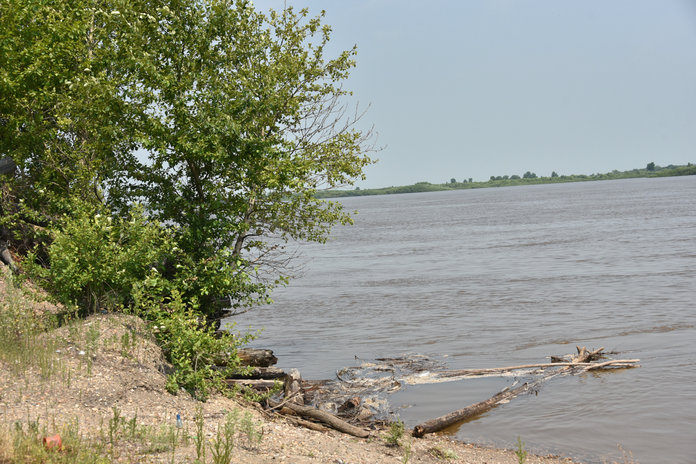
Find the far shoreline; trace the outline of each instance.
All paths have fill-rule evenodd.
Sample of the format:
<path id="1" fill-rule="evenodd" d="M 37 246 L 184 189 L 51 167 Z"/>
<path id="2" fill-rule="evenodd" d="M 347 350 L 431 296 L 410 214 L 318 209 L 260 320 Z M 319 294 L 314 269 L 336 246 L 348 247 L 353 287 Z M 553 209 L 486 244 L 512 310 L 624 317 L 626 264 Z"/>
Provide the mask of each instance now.
<path id="1" fill-rule="evenodd" d="M 329 199 L 362 196 L 370 196 L 443 191 L 536 185 L 609 180 L 644 178 L 672 177 L 696 175 L 696 165 L 689 163 L 681 166 L 670 165 L 666 167 L 655 166 L 651 169 L 645 168 L 626 171 L 613 171 L 609 173 L 585 175 L 554 175 L 547 177 L 539 177 L 529 172 L 522 176 L 493 176 L 487 181 L 475 181 L 471 179 L 459 182 L 454 179 L 448 183 L 436 184 L 424 181 L 409 185 L 366 189 L 361 189 L 357 187 L 353 190 L 325 190 L 316 192 L 315 197 L 321 199 Z"/>

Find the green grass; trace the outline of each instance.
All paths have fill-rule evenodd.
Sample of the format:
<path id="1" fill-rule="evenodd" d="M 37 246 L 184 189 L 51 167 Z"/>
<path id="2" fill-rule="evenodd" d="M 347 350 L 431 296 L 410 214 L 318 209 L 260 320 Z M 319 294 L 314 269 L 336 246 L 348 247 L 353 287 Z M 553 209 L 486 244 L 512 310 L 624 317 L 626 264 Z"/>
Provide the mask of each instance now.
<path id="1" fill-rule="evenodd" d="M 25 423 L 18 422 L 4 428 L 0 427 L 0 464 L 61 464 L 65 463 L 80 464 L 98 464 L 116 462 L 131 464 L 142 462 L 150 455 L 165 455 L 169 463 L 177 462 L 177 452 L 183 453 L 188 463 L 207 464 L 205 456 L 210 455 L 214 464 L 227 464 L 232 459 L 235 446 L 239 442 L 250 448 L 260 443 L 263 433 L 248 412 L 243 415 L 236 409 L 226 414 L 224 422 L 218 425 L 217 433 L 210 442 L 205 439 L 205 424 L 201 408 L 195 418 L 195 435 L 191 435 L 187 427 L 178 427 L 168 424 L 154 426 L 137 424 L 137 415 L 129 419 L 123 416 L 118 408 L 113 408 L 111 417 L 103 421 L 94 437 L 83 434 L 76 418 L 60 428 L 55 425 L 55 419 L 43 423 L 39 420 L 29 420 Z M 62 441 L 62 450 L 46 449 L 42 438 L 58 433 Z"/>
<path id="2" fill-rule="evenodd" d="M 404 423 L 400 420 L 396 420 L 398 421 L 391 422 L 388 434 L 384 438 L 385 442 L 390 446 L 400 446 L 401 442 L 404 435 Z"/>

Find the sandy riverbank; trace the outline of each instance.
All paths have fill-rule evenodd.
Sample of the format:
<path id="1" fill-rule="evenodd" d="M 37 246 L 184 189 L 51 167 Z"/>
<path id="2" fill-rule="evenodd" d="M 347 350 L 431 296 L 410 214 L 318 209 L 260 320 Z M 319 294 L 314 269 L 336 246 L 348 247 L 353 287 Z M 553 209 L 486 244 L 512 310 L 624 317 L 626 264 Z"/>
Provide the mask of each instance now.
<path id="1" fill-rule="evenodd" d="M 369 439 L 358 439 L 336 432 L 319 432 L 292 425 L 283 417 L 263 412 L 257 405 L 243 400 L 214 396 L 204 403 L 197 401 L 184 392 L 173 396 L 165 390 L 167 365 L 158 346 L 154 342 L 139 318 L 117 314 L 94 316 L 33 337 L 26 346 L 4 346 L 0 363 L 0 462 L 40 462 L 43 458 L 32 460 L 25 457 L 36 451 L 43 436 L 60 433 L 64 442 L 64 453 L 76 454 L 73 462 L 195 462 L 202 453 L 197 450 L 198 427 L 202 429 L 205 440 L 198 444 L 198 450 L 205 448 L 207 462 L 214 462 L 214 448 L 227 444 L 232 446 L 230 463 L 399 463 L 408 462 L 431 463 L 455 462 L 466 463 L 518 463 L 518 458 L 513 451 L 484 448 L 451 440 L 439 435 L 416 440 L 405 434 L 399 446 L 388 446 L 385 440 L 388 430 L 374 429 Z M 26 290 L 8 286 L 4 278 L 0 282 L 1 310 L 5 313 L 49 312 L 57 309 L 53 305 L 33 300 Z M 571 463 L 569 459 L 528 455 L 527 463 Z M 226 423 L 236 426 L 228 439 L 218 433 Z M 90 460 L 79 458 L 78 448 L 83 448 Z"/>

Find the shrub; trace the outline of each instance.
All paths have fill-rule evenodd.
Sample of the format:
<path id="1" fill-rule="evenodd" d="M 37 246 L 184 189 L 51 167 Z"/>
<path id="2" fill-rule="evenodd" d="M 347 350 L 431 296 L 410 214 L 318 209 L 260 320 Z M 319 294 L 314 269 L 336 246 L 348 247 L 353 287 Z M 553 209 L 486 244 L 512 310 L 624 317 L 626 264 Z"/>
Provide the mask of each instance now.
<path id="1" fill-rule="evenodd" d="M 154 272 L 143 281 L 134 286 L 133 296 L 135 301 L 134 308 L 136 314 L 150 322 L 153 332 L 165 355 L 174 367 L 174 371 L 168 376 L 167 389 L 174 394 L 182 387 L 199 399 L 206 399 L 212 389 L 225 390 L 224 380 L 228 375 L 243 370 L 236 350 L 254 338 L 252 334 L 234 334 L 228 331 L 216 332 L 214 327 L 195 309 L 195 305 L 184 301 L 176 288 L 167 296 L 162 296 L 163 280 Z M 224 368 L 216 367 L 220 360 L 224 360 Z"/>
<path id="2" fill-rule="evenodd" d="M 36 253 L 30 253 L 25 263 L 25 269 L 62 303 L 79 306 L 88 312 L 95 312 L 103 308 L 112 309 L 129 304 L 132 286 L 143 279 L 154 268 L 163 267 L 165 254 L 176 247 L 164 228 L 148 220 L 141 207 L 134 207 L 127 218 L 115 218 L 92 207 L 84 206 L 78 209 L 74 217 L 65 217 L 60 228 L 55 231 L 52 243 L 48 246 L 47 253 L 48 262 L 40 263 Z"/>

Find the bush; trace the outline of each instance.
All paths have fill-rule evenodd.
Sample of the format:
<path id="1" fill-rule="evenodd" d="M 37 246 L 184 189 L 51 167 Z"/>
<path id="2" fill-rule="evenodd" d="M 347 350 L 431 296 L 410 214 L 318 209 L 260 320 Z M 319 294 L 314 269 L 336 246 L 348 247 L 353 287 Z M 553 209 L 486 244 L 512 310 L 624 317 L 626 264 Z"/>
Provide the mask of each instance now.
<path id="1" fill-rule="evenodd" d="M 47 248 L 48 263 L 40 263 L 36 252 L 29 254 L 25 263 L 25 269 L 62 303 L 79 306 L 88 312 L 95 312 L 103 308 L 112 310 L 129 304 L 132 286 L 143 279 L 151 270 L 163 266 L 166 254 L 176 247 L 164 228 L 148 221 L 141 207 L 135 207 L 126 218 L 115 218 L 92 207 L 78 208 L 74 217 L 66 217 L 54 234 L 52 243 Z"/>
<path id="2" fill-rule="evenodd" d="M 206 399 L 211 390 L 226 390 L 223 380 L 230 374 L 242 371 L 236 350 L 253 339 L 253 335 L 249 334 L 240 335 L 225 331 L 216 334 L 214 327 L 199 313 L 191 303 L 186 303 L 175 288 L 168 296 L 162 296 L 165 282 L 154 272 L 142 282 L 134 286 L 133 296 L 135 301 L 134 308 L 137 315 L 150 322 L 154 334 L 165 355 L 175 369 L 168 377 L 167 388 L 171 393 L 176 393 L 181 387 L 200 399 Z M 216 368 L 220 361 L 224 361 L 224 368 Z"/>

